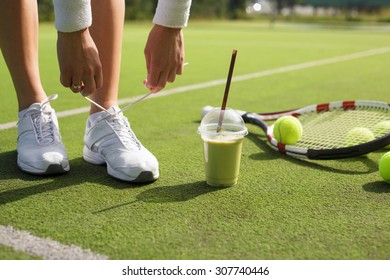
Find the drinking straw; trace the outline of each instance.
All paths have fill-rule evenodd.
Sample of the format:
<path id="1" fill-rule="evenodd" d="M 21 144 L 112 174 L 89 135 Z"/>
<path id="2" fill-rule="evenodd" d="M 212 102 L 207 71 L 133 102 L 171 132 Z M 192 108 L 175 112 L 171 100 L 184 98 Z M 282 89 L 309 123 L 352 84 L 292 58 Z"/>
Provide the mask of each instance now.
<path id="1" fill-rule="evenodd" d="M 229 92 L 231 80 L 232 78 L 234 68 L 236 56 L 237 54 L 237 50 L 233 50 L 232 53 L 230 65 L 228 75 L 226 84 L 225 89 L 224 95 L 222 103 L 221 108 L 219 119 L 217 127 L 217 132 L 220 132 L 222 125 L 224 114 L 224 112 L 226 108 L 227 100 Z"/>

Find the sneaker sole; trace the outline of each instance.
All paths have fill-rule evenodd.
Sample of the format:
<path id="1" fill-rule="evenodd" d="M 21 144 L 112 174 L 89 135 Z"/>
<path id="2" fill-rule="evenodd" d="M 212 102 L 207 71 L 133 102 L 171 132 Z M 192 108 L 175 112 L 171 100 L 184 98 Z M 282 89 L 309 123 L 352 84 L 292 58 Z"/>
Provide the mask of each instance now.
<path id="1" fill-rule="evenodd" d="M 100 154 L 94 152 L 85 147 L 84 146 L 83 155 L 84 160 L 90 163 L 97 165 L 107 165 L 107 173 L 112 177 L 119 180 L 127 182 L 138 183 L 146 183 L 155 181 L 159 178 L 159 174 L 154 175 L 152 171 L 142 171 L 137 177 L 133 177 L 127 176 L 121 173 L 116 171 L 112 168 L 111 167 Z"/>
<path id="2" fill-rule="evenodd" d="M 111 168 L 111 167 L 107 162 L 107 171 L 110 176 L 114 178 L 118 179 L 122 181 L 136 183 L 147 183 L 156 181 L 159 177 L 159 174 L 154 175 L 152 171 L 142 171 L 138 176 L 134 178 L 134 177 L 127 176 L 122 173 L 118 172 Z"/>
<path id="3" fill-rule="evenodd" d="M 122 175 L 124 174 L 118 174 L 114 172 L 115 174 L 108 172 L 109 175 L 114 178 L 121 181 L 135 183 L 148 183 L 156 181 L 158 179 L 158 175 L 156 179 L 151 171 L 142 171 L 135 179 L 131 177 L 125 176 Z"/>
<path id="4" fill-rule="evenodd" d="M 70 169 L 69 164 L 53 164 L 49 165 L 45 171 L 40 170 L 38 169 L 34 169 L 18 161 L 17 165 L 19 169 L 20 170 L 26 173 L 33 175 L 58 175 L 67 173 Z"/>

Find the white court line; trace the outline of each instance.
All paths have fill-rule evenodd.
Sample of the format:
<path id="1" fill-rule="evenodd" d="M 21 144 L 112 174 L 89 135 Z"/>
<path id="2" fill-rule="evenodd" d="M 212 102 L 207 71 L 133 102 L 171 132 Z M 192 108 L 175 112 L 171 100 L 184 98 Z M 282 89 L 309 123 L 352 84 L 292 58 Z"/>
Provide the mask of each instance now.
<path id="1" fill-rule="evenodd" d="M 91 252 L 93 251 L 83 249 L 74 245 L 65 245 L 50 239 L 41 238 L 31 235 L 28 231 L 17 230 L 10 226 L 4 226 L 0 225 L 0 244 L 13 248 L 14 250 L 21 251 L 30 255 L 37 256 L 47 260 L 107 260 L 108 257 Z"/>
<path id="2" fill-rule="evenodd" d="M 382 48 L 374 49 L 356 53 L 349 54 L 341 56 L 313 61 L 273 69 L 237 76 L 232 79 L 233 82 L 243 81 L 267 76 L 294 71 L 300 70 L 313 67 L 347 61 L 390 52 L 390 47 L 386 47 Z M 148 98 L 155 98 L 162 97 L 173 94 L 191 91 L 225 84 L 227 79 L 220 79 L 207 82 L 186 86 L 163 91 L 157 94 L 153 94 Z M 58 112 L 56 117 L 60 118 L 84 113 L 89 111 L 89 106 L 80 108 Z M 142 97 L 144 95 L 140 95 L 130 98 L 121 99 L 118 101 L 119 105 L 131 103 Z M 10 129 L 16 127 L 16 122 L 10 122 L 8 123 L 0 124 L 0 130 Z"/>

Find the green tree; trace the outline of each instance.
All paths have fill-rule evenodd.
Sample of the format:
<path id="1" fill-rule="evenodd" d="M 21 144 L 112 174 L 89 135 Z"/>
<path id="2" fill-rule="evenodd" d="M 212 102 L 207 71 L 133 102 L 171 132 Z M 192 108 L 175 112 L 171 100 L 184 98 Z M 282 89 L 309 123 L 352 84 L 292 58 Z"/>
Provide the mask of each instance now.
<path id="1" fill-rule="evenodd" d="M 129 20 L 141 20 L 150 19 L 154 13 L 157 4 L 157 0 L 125 0 L 125 6 L 126 4 L 125 13 L 125 18 Z M 105 0 L 101 0 L 99 1 L 103 1 Z"/>
<path id="2" fill-rule="evenodd" d="M 228 16 L 228 4 L 230 0 L 216 0 L 212 1 L 208 0 L 193 0 L 190 13 L 192 18 L 227 18 Z"/>
<path id="3" fill-rule="evenodd" d="M 39 18 L 40 21 L 53 21 L 54 19 L 54 13 L 53 4 L 52 0 L 38 0 L 38 4 Z"/>
<path id="4" fill-rule="evenodd" d="M 385 7 L 389 7 L 390 5 L 390 0 L 369 0 L 371 1 L 363 0 L 304 0 L 304 4 L 311 5 L 319 7 L 335 7 L 345 9 L 356 9 L 364 11 L 362 10 L 379 9 Z"/>
<path id="5" fill-rule="evenodd" d="M 303 2 L 303 0 L 272 0 L 275 4 L 276 10 L 278 14 L 280 14 L 283 8 L 287 7 L 291 9 L 297 4 L 302 4 Z"/>
<path id="6" fill-rule="evenodd" d="M 228 14 L 229 18 L 234 19 L 241 18 L 246 8 L 247 2 L 246 0 L 230 0 L 228 4 Z"/>

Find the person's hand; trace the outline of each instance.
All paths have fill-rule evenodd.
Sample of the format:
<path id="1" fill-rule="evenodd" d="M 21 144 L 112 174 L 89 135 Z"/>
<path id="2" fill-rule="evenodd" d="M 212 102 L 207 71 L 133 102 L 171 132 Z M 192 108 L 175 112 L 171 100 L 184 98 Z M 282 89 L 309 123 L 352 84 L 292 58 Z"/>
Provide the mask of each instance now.
<path id="1" fill-rule="evenodd" d="M 171 83 L 175 81 L 176 75 L 180 75 L 183 73 L 184 53 L 184 47 L 183 34 L 181 28 L 170 28 L 158 25 L 154 25 L 149 35 L 144 51 L 146 61 L 147 73 L 147 77 L 143 84 L 154 94 L 164 88 L 167 82 Z"/>
<path id="2" fill-rule="evenodd" d="M 81 92 L 85 96 L 93 93 L 103 85 L 103 79 L 102 68 L 97 48 L 89 33 L 88 28 L 80 31 L 68 33 L 58 32 L 57 49 L 58 60 L 61 74 L 60 79 L 61 84 L 65 87 L 69 87 L 75 93 Z"/>

